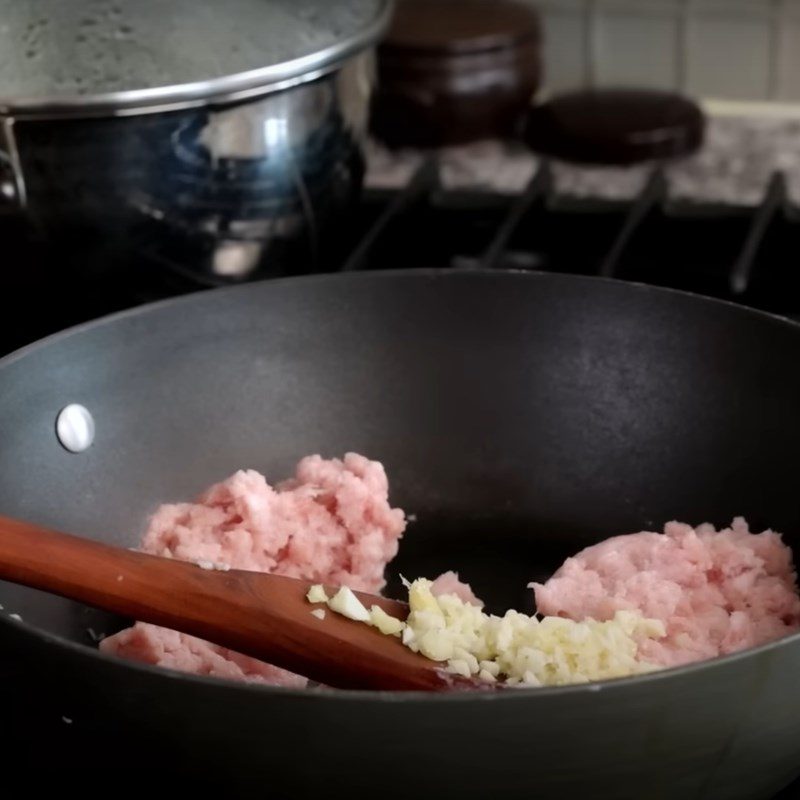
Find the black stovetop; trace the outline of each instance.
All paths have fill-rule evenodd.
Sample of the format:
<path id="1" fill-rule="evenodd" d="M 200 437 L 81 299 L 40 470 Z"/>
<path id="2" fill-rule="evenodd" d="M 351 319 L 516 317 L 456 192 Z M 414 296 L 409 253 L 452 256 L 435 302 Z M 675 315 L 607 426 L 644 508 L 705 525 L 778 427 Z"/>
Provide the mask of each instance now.
<path id="1" fill-rule="evenodd" d="M 442 189 L 434 160 L 425 163 L 402 190 L 366 190 L 359 212 L 342 226 L 340 238 L 328 251 L 342 254 L 328 263 L 327 270 L 405 269 L 414 267 L 539 270 L 599 275 L 677 288 L 726 299 L 800 319 L 800 272 L 796 264 L 796 250 L 800 250 L 800 214 L 787 200 L 783 176 L 775 173 L 758 207 L 671 201 L 664 173 L 654 170 L 639 197 L 624 201 L 575 198 L 557 195 L 546 163 L 520 195 Z M 43 241 L 17 217 L 0 218 L 0 235 L 6 255 L 0 282 L 0 354 L 68 326 L 146 302 L 227 283 L 199 283 L 176 265 L 141 259 L 135 263 L 114 248 L 113 237 L 100 243 L 105 252 L 101 269 L 67 256 L 74 243 Z"/>

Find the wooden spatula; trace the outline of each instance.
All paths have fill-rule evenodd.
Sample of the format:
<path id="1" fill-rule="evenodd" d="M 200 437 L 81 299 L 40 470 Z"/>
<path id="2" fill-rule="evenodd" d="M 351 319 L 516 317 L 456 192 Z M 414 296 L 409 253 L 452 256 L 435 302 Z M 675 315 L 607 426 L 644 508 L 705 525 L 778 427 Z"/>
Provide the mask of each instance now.
<path id="1" fill-rule="evenodd" d="M 29 523 L 0 517 L 0 578 L 46 591 L 121 615 L 187 633 L 306 676 L 328 686 L 353 689 L 440 690 L 477 686 L 446 673 L 442 666 L 408 650 L 396 637 L 386 636 L 364 623 L 354 622 L 329 610 L 322 621 L 309 613 L 315 608 L 305 599 L 310 582 L 253 572 L 208 570 L 191 563 L 148 555 L 41 528 Z M 367 607 L 378 605 L 393 616 L 404 619 L 409 611 L 405 604 L 369 594 L 355 593 Z"/>

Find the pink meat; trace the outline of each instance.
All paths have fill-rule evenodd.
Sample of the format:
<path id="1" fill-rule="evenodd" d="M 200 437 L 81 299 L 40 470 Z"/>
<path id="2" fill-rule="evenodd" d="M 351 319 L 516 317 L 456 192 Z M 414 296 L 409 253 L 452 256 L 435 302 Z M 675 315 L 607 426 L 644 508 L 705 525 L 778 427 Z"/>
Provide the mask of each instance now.
<path id="1" fill-rule="evenodd" d="M 476 597 L 470 585 L 461 581 L 457 572 L 449 571 L 444 573 L 434 580 L 431 587 L 431 591 L 435 596 L 448 595 L 455 595 L 465 603 L 481 607 L 483 606 L 483 602 Z"/>
<path id="2" fill-rule="evenodd" d="M 588 548 L 566 562 L 545 584 L 533 584 L 538 611 L 546 615 L 560 615 L 578 620 L 589 617 L 607 621 L 619 609 L 635 610 L 664 622 L 668 633 L 662 640 L 642 642 L 640 657 L 667 667 L 726 654 L 777 639 L 800 629 L 800 607 L 791 552 L 778 534 L 768 530 L 756 535 L 750 532 L 746 522 L 737 517 L 730 528 L 717 532 L 710 524 L 694 528 L 678 522 L 668 523 L 663 534 L 647 532 L 615 537 Z"/>
<path id="3" fill-rule="evenodd" d="M 377 593 L 384 585 L 384 567 L 395 555 L 406 523 L 403 511 L 391 507 L 388 500 L 388 481 L 382 464 L 349 452 L 342 460 L 310 456 L 300 461 L 294 478 L 272 488 L 258 471 L 241 471 L 206 491 L 196 503 L 168 504 L 156 510 L 141 546 L 144 551 L 161 556 L 228 564 L 231 568 L 268 572 Z M 134 627 L 104 640 L 100 646 L 103 651 L 133 660 L 199 674 L 293 686 L 305 685 L 305 679 L 195 638 L 139 622 Z"/>
<path id="4" fill-rule="evenodd" d="M 306 678 L 191 636 L 145 623 L 136 623 L 134 626 L 100 642 L 100 650 L 131 660 L 198 675 L 294 688 L 304 688 L 307 684 Z"/>

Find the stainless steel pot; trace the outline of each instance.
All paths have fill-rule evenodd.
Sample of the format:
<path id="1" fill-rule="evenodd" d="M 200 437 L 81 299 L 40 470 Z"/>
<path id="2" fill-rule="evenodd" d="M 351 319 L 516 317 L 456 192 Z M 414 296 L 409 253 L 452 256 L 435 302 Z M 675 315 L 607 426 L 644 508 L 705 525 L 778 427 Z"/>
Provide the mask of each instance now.
<path id="1" fill-rule="evenodd" d="M 94 0 L 63 4 L 56 0 L 36 0 L 23 4 L 0 1 L 0 208 L 20 214 L 36 234 L 56 243 L 69 266 L 100 275 L 125 264 L 156 264 L 200 286 L 265 276 L 322 270 L 335 250 L 335 240 L 358 195 L 363 175 L 362 145 L 373 78 L 373 44 L 385 28 L 390 10 L 389 0 L 243 0 L 199 6 L 188 0 L 148 0 L 126 5 Z"/>

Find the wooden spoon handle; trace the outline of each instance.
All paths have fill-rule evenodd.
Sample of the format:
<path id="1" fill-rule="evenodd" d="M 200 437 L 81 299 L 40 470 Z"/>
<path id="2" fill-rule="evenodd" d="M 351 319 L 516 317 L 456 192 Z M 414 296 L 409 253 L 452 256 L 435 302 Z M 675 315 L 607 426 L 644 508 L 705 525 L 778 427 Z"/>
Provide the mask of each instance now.
<path id="1" fill-rule="evenodd" d="M 453 680 L 433 662 L 406 649 L 397 638 L 384 636 L 363 623 L 354 622 L 329 611 L 323 621 L 311 615 L 312 606 L 304 599 L 310 583 L 290 578 L 236 570 L 205 570 L 191 563 L 148 555 L 45 529 L 24 522 L 0 517 L 0 578 L 64 596 L 124 616 L 178 630 L 293 671 L 320 682 L 341 688 L 442 690 L 453 687 Z M 367 607 L 376 603 L 395 616 L 404 617 L 408 610 L 404 604 L 365 594 L 359 595 Z"/>

